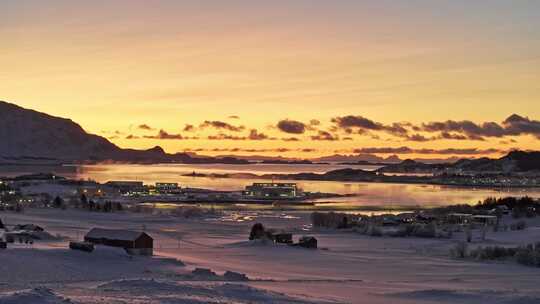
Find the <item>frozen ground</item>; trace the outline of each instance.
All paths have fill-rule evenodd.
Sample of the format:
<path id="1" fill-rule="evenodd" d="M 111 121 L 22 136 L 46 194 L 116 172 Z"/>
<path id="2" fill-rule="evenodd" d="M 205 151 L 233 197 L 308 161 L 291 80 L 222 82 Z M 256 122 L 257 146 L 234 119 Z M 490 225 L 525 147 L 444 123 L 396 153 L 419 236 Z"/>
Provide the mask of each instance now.
<path id="1" fill-rule="evenodd" d="M 512 262 L 482 262 L 450 259 L 448 251 L 463 236 L 456 234 L 454 239 L 376 238 L 348 232 L 316 231 L 308 232 L 319 239 L 320 250 L 310 250 L 284 246 L 254 244 L 246 241 L 252 222 L 225 222 L 131 213 L 93 213 L 72 210 L 26 209 L 24 214 L 0 213 L 0 217 L 5 224 L 33 223 L 43 226 L 51 233 L 62 237 L 60 241 L 38 242 L 31 245 L 13 244 L 6 250 L 0 250 L 0 303 L 506 303 L 540 303 L 540 270 L 519 265 Z M 155 238 L 155 257 L 130 257 L 120 250 L 101 247 L 91 254 L 67 249 L 68 239 L 80 239 L 90 227 L 144 229 Z M 485 244 L 516 245 L 540 240 L 540 222 L 532 220 L 527 230 L 489 233 L 483 244 L 475 238 L 475 245 Z M 297 237 L 303 234 L 301 227 L 309 223 L 307 213 L 288 213 L 289 217 L 264 216 L 257 219 L 270 227 L 291 229 L 297 232 Z M 246 274 L 251 280 L 246 282 L 228 280 L 222 275 L 227 270 Z M 195 267 L 211 268 L 217 275 L 195 276 L 190 273 Z"/>

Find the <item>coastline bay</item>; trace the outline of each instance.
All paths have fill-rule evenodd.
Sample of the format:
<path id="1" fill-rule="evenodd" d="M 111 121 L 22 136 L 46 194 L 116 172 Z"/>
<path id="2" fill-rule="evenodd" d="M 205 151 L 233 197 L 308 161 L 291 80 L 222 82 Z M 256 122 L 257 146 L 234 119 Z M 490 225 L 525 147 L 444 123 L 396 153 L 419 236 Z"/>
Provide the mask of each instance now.
<path id="1" fill-rule="evenodd" d="M 303 172 L 323 173 L 332 170 L 350 167 L 346 165 L 322 164 L 313 165 L 281 164 L 261 164 L 239 165 L 217 164 L 164 164 L 148 165 L 126 164 L 102 164 L 98 165 L 90 165 L 42 166 L 38 167 L 28 166 L 1 166 L 0 175 L 9 176 L 42 172 L 51 172 L 68 178 L 79 179 L 90 179 L 101 183 L 113 180 L 140 180 L 147 184 L 152 184 L 156 182 L 177 182 L 183 187 L 202 188 L 227 191 L 242 190 L 246 185 L 262 180 L 246 178 L 217 178 L 182 176 L 194 172 L 204 174 L 216 173 L 225 174 L 235 173 L 262 174 L 293 174 Z M 488 197 L 521 196 L 540 197 L 540 188 L 505 188 L 471 187 L 413 184 L 353 182 L 325 181 L 311 181 L 297 180 L 298 185 L 306 191 L 315 192 L 324 192 L 342 194 L 354 194 L 354 196 L 332 199 L 332 204 L 337 206 L 358 207 L 364 207 L 369 206 L 390 208 L 407 207 L 428 207 L 458 204 L 473 204 Z M 354 166 L 354 168 L 368 170 L 376 170 L 378 166 Z"/>

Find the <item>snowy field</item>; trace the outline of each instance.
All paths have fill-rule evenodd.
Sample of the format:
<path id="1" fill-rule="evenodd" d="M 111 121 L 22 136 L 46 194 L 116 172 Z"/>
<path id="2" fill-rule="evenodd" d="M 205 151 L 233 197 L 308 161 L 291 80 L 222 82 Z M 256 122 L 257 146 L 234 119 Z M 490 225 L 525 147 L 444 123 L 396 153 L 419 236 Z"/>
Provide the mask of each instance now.
<path id="1" fill-rule="evenodd" d="M 349 232 L 327 231 L 303 231 L 302 227 L 309 224 L 309 213 L 288 213 L 284 216 L 268 213 L 255 219 L 268 227 L 295 230 L 295 240 L 304 233 L 318 237 L 320 249 L 316 250 L 248 242 L 247 237 L 254 221 L 240 222 L 228 222 L 178 218 L 170 216 L 130 213 L 99 213 L 74 210 L 27 209 L 22 214 L 3 212 L 0 216 L 5 225 L 28 223 L 38 224 L 59 238 L 32 244 L 9 244 L 7 250 L 0 250 L 0 303 L 296 303 L 540 303 L 540 269 L 522 266 L 513 262 L 485 262 L 451 259 L 448 251 L 464 236 L 456 233 L 453 239 L 437 239 L 372 237 Z M 131 257 L 119 249 L 99 247 L 92 253 L 68 250 L 68 240 L 81 239 L 91 227 L 142 229 L 154 237 L 155 256 L 151 257 Z M 526 231 L 489 232 L 483 243 L 476 234 L 472 245 L 517 245 L 540 241 L 540 221 L 531 220 Z M 225 275 L 226 270 L 246 274 L 250 280 L 244 281 Z M 215 273 L 195 275 L 191 272 L 196 268 L 209 268 Z"/>

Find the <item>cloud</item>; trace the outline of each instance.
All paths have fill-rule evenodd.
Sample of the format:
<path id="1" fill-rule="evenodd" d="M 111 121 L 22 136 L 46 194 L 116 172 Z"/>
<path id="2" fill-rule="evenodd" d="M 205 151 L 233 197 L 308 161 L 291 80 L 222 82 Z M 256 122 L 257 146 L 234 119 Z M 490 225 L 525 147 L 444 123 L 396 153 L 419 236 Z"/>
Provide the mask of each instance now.
<path id="1" fill-rule="evenodd" d="M 146 124 L 141 124 L 137 126 L 138 129 L 150 131 L 155 129 L 150 126 Z"/>
<path id="2" fill-rule="evenodd" d="M 494 122 L 488 122 L 477 124 L 469 120 L 459 121 L 448 120 L 444 122 L 431 122 L 422 124 L 422 130 L 426 132 L 454 132 L 465 135 L 469 138 L 472 138 L 476 140 L 480 140 L 484 137 L 501 137 L 505 136 L 505 131 L 503 127 Z"/>
<path id="3" fill-rule="evenodd" d="M 480 155 L 497 153 L 501 153 L 505 151 L 503 151 L 496 149 L 483 149 L 471 148 L 459 149 L 455 148 L 443 149 L 415 149 L 405 146 L 400 147 L 381 147 L 365 148 L 355 149 L 354 153 L 384 154 L 433 154 L 456 155 Z"/>
<path id="4" fill-rule="evenodd" d="M 210 135 L 206 138 L 209 140 L 274 140 L 278 139 L 274 137 L 270 137 L 264 133 L 260 133 L 257 129 L 251 129 L 248 135 L 246 136 L 239 136 L 222 133 L 220 133 L 216 135 Z"/>
<path id="5" fill-rule="evenodd" d="M 276 152 L 281 153 L 290 152 L 291 150 L 292 149 L 284 148 L 276 148 L 275 150 Z"/>
<path id="6" fill-rule="evenodd" d="M 253 140 L 265 140 L 270 138 L 265 134 L 263 133 L 260 133 L 255 129 L 251 129 L 249 134 L 248 139 Z"/>
<path id="7" fill-rule="evenodd" d="M 216 135 L 211 135 L 207 136 L 207 139 L 210 140 L 246 140 L 246 137 L 244 136 L 238 136 L 221 133 L 220 133 Z"/>
<path id="8" fill-rule="evenodd" d="M 421 142 L 425 142 L 430 140 L 433 138 L 428 138 L 420 134 L 415 134 L 406 136 L 406 139 L 410 141 Z"/>
<path id="9" fill-rule="evenodd" d="M 202 129 L 209 127 L 211 127 L 217 129 L 222 129 L 235 132 L 239 132 L 244 130 L 246 128 L 243 126 L 235 126 L 226 122 L 220 121 L 211 121 L 207 120 L 198 126 Z"/>
<path id="10" fill-rule="evenodd" d="M 311 126 L 319 126 L 321 123 L 319 120 L 315 119 L 311 119 L 309 123 Z"/>
<path id="11" fill-rule="evenodd" d="M 361 116 L 348 115 L 346 116 L 336 117 L 332 118 L 331 122 L 335 124 L 337 129 L 342 129 L 345 133 L 350 134 L 355 133 L 362 134 L 367 134 L 367 131 L 382 131 L 398 137 L 407 137 L 409 132 L 406 127 L 409 126 L 409 123 L 404 123 L 398 122 L 388 125 L 378 122 L 372 120 Z"/>
<path id="12" fill-rule="evenodd" d="M 370 130 L 381 130 L 385 127 L 382 124 L 366 118 L 361 116 L 346 115 L 348 116 L 338 117 L 332 118 L 332 122 L 338 125 L 341 129 L 354 128 L 358 128 Z"/>
<path id="13" fill-rule="evenodd" d="M 362 116 L 358 116 L 350 115 L 338 117 L 334 117 L 331 121 L 334 125 L 331 129 L 334 131 L 340 130 L 347 134 L 371 135 L 376 132 L 382 132 L 411 141 L 423 142 L 431 140 L 464 140 L 483 141 L 487 138 L 500 138 L 508 136 L 533 135 L 540 140 L 540 121 L 531 119 L 515 114 L 513 114 L 500 123 L 490 121 L 478 123 L 468 120 L 457 121 L 453 120 L 426 122 L 419 125 L 415 125 L 409 122 L 396 122 L 389 124 L 378 122 Z M 421 133 L 439 133 L 431 137 Z M 409 134 L 413 131 L 417 133 Z"/>
<path id="14" fill-rule="evenodd" d="M 131 134 L 128 135 L 124 138 L 129 140 L 133 139 L 138 139 L 141 137 Z"/>
<path id="15" fill-rule="evenodd" d="M 457 140 L 466 140 L 470 138 L 468 137 L 460 134 L 456 134 L 448 132 L 444 131 L 446 132 L 441 132 L 439 136 L 437 136 L 438 139 L 442 139 Z"/>
<path id="16" fill-rule="evenodd" d="M 311 136 L 311 140 L 320 141 L 338 141 L 339 139 L 340 138 L 336 135 L 332 134 L 329 132 L 321 130 L 319 130 L 317 135 Z"/>
<path id="17" fill-rule="evenodd" d="M 197 139 L 195 138 L 185 137 L 180 134 L 171 134 L 162 129 L 160 129 L 158 133 L 155 135 L 150 136 L 148 135 L 142 136 L 145 138 L 150 139 L 169 140 L 176 140 L 193 139 Z"/>
<path id="18" fill-rule="evenodd" d="M 281 140 L 289 142 L 293 142 L 300 141 L 300 139 L 296 137 L 287 137 L 285 138 L 281 138 Z"/>
<path id="19" fill-rule="evenodd" d="M 313 152 L 317 149 L 302 149 L 278 148 L 263 148 L 259 149 L 253 148 L 240 148 L 203 148 L 187 149 L 183 151 L 198 152 L 232 152 L 255 153 L 277 153 L 275 152 L 281 153 L 297 151 L 298 152 Z"/>
<path id="20" fill-rule="evenodd" d="M 499 138 L 507 136 L 532 135 L 540 139 L 540 121 L 530 119 L 513 113 L 500 124 L 493 122 L 475 123 L 469 120 L 459 121 L 448 120 L 443 122 L 430 122 L 422 125 L 422 130 L 428 132 L 453 132 L 465 135 L 471 140 L 481 140 L 485 137 L 495 137 Z"/>
<path id="21" fill-rule="evenodd" d="M 191 124 L 185 124 L 184 128 L 183 129 L 184 132 L 192 132 L 196 130 L 195 126 Z"/>
<path id="22" fill-rule="evenodd" d="M 283 132 L 293 134 L 301 134 L 305 133 L 306 129 L 306 125 L 302 122 L 293 120 L 286 119 L 278 122 L 277 127 L 277 128 Z"/>
<path id="23" fill-rule="evenodd" d="M 375 153 L 382 154 L 406 154 L 413 153 L 414 150 L 408 147 L 402 146 L 404 147 L 396 147 L 398 148 L 390 147 L 364 148 L 356 149 L 355 148 L 354 153 L 362 153 L 377 154 Z"/>
<path id="24" fill-rule="evenodd" d="M 516 114 L 510 116 L 502 123 L 507 131 L 508 135 L 516 135 L 529 134 L 534 136 L 540 140 L 540 121 L 536 120 L 532 120 L 527 117 L 523 117 Z"/>
<path id="25" fill-rule="evenodd" d="M 227 117 L 230 119 L 240 119 L 240 117 L 236 115 L 231 115 Z"/>

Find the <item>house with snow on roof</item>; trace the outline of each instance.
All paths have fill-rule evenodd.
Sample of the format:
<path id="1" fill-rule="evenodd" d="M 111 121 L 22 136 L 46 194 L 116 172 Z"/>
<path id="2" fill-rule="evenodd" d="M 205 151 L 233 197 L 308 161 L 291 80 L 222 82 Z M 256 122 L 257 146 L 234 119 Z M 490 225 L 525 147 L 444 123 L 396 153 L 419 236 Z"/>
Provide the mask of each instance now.
<path id="1" fill-rule="evenodd" d="M 136 255 L 153 255 L 153 238 L 144 232 L 127 230 L 93 228 L 84 237 L 85 242 L 92 243 L 96 245 L 103 245 L 124 248 L 129 254 Z"/>

